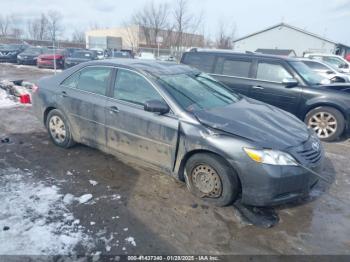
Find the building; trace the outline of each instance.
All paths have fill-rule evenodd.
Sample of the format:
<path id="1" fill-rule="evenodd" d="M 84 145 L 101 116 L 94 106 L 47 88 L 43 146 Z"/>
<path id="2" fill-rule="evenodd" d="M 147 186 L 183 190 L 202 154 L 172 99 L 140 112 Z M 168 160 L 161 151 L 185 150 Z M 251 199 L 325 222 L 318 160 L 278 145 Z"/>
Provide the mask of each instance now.
<path id="1" fill-rule="evenodd" d="M 294 50 L 290 49 L 262 49 L 260 48 L 255 51 L 255 52 L 263 54 L 268 54 L 272 55 L 285 56 L 293 57 L 297 56 Z"/>
<path id="2" fill-rule="evenodd" d="M 234 49 L 238 51 L 249 51 L 253 52 L 259 49 L 285 49 L 294 50 L 297 56 L 303 56 L 304 53 L 311 52 L 332 53 L 344 56 L 350 52 L 350 47 L 333 41 L 285 23 L 281 23 L 235 40 L 234 43 Z"/>
<path id="3" fill-rule="evenodd" d="M 142 48 L 157 48 L 158 44 L 156 41 L 157 36 L 161 41 L 160 48 L 164 49 L 168 49 L 176 47 L 188 47 L 197 46 L 201 47 L 204 43 L 204 36 L 202 35 L 186 33 L 179 33 L 174 31 L 168 30 L 160 30 L 156 33 L 154 29 L 136 25 L 131 25 L 133 26 L 128 26 L 115 28 L 101 29 L 92 30 L 85 32 L 86 42 L 87 48 L 92 48 L 98 41 L 103 42 L 103 39 L 108 37 L 111 38 L 117 38 L 120 40 L 122 49 L 128 49 L 136 51 Z"/>

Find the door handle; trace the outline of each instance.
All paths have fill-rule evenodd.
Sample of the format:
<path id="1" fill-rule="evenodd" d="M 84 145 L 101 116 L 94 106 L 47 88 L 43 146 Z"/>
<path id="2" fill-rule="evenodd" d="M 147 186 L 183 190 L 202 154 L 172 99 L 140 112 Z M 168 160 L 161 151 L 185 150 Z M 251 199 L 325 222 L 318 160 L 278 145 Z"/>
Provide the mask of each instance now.
<path id="1" fill-rule="evenodd" d="M 259 85 L 256 86 L 252 86 L 253 89 L 257 89 L 262 90 L 265 88 Z"/>
<path id="2" fill-rule="evenodd" d="M 61 94 L 62 97 L 67 97 L 69 95 L 64 91 L 62 91 Z"/>
<path id="3" fill-rule="evenodd" d="M 110 113 L 118 113 L 119 111 L 118 107 L 115 106 L 111 106 L 109 110 L 110 110 Z"/>

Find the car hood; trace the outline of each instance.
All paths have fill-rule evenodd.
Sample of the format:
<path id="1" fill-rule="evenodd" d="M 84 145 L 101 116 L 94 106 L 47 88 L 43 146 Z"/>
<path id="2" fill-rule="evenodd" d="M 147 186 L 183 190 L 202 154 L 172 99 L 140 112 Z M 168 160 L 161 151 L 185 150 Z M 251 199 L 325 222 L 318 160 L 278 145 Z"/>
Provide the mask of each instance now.
<path id="1" fill-rule="evenodd" d="M 314 88 L 319 89 L 324 89 L 337 91 L 341 91 L 345 92 L 350 93 L 350 84 L 338 83 L 339 84 L 334 84 L 322 85 L 314 86 Z"/>
<path id="2" fill-rule="evenodd" d="M 275 107 L 249 98 L 244 98 L 239 101 L 228 106 L 209 110 L 195 111 L 194 114 L 201 123 L 212 128 L 219 130 L 254 141 L 256 144 L 264 148 L 270 148 L 280 150 L 299 145 L 308 139 L 309 135 L 307 126 L 301 121 L 293 115 Z"/>
<path id="3" fill-rule="evenodd" d="M 53 58 L 58 59 L 63 58 L 63 55 L 59 54 L 54 54 L 56 55 L 50 54 L 42 54 L 44 55 L 40 55 L 39 58 L 51 59 L 55 59 Z"/>

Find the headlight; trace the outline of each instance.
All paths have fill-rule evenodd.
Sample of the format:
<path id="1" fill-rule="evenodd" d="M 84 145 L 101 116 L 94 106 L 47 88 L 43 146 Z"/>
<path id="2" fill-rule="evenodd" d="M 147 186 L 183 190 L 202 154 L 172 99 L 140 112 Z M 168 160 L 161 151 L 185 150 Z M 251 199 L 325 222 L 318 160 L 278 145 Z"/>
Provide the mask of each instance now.
<path id="1" fill-rule="evenodd" d="M 296 160 L 289 154 L 281 151 L 273 150 L 259 150 L 247 148 L 244 148 L 244 150 L 251 159 L 259 163 L 269 164 L 271 165 L 292 166 L 297 166 L 298 164 Z"/>
<path id="2" fill-rule="evenodd" d="M 18 56 L 17 54 L 17 58 L 20 59 L 23 57 L 19 55 Z"/>

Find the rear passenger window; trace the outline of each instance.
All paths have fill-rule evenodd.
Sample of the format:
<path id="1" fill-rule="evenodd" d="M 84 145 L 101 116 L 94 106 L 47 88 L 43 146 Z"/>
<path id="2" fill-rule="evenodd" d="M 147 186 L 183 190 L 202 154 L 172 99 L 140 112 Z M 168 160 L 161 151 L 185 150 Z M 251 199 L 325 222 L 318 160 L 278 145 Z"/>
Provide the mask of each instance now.
<path id="1" fill-rule="evenodd" d="M 257 74 L 257 79 L 281 83 L 282 82 L 284 78 L 293 78 L 293 77 L 281 64 L 262 62 L 261 61 L 258 65 Z"/>
<path id="2" fill-rule="evenodd" d="M 251 65 L 251 61 L 247 60 L 241 60 L 229 59 L 225 59 L 222 66 L 222 74 L 225 75 L 231 76 L 242 77 L 248 78 L 249 76 L 250 69 Z"/>
<path id="3" fill-rule="evenodd" d="M 201 71 L 208 73 L 212 73 L 212 69 L 214 64 L 215 56 L 211 54 L 200 53 L 196 53 L 195 52 L 191 53 L 186 53 L 184 58 L 182 62 L 187 65 L 189 65 L 198 69 Z"/>
<path id="4" fill-rule="evenodd" d="M 105 95 L 108 87 L 110 78 L 112 71 L 112 69 L 107 67 L 87 67 L 81 71 L 77 87 L 78 89 L 96 94 L 103 95 Z"/>
<path id="5" fill-rule="evenodd" d="M 70 88 L 76 88 L 78 83 L 79 79 L 80 72 L 76 72 L 78 73 L 75 73 L 66 79 L 62 82 L 62 85 Z"/>

